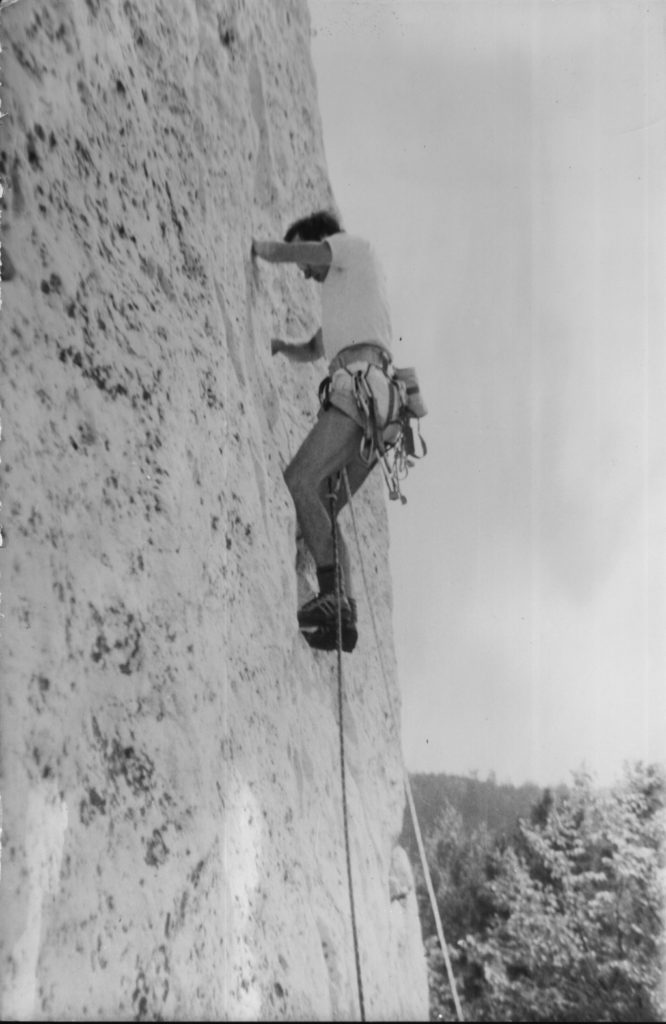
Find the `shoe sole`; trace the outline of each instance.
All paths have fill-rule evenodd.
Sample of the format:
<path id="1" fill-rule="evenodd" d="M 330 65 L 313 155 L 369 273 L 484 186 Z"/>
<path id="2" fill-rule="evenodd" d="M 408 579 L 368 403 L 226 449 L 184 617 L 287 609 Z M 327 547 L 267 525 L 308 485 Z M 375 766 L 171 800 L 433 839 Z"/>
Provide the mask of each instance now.
<path id="1" fill-rule="evenodd" d="M 336 650 L 338 641 L 337 628 L 329 626 L 321 626 L 308 629 L 303 627 L 302 631 L 303 635 L 311 647 L 318 650 L 331 651 Z M 344 652 L 349 653 L 354 650 L 358 637 L 355 627 L 342 628 L 341 647 Z"/>
<path id="2" fill-rule="evenodd" d="M 300 628 L 335 628 L 337 621 L 336 615 L 327 615 L 317 611 L 313 614 L 303 613 L 299 611 L 297 617 Z M 353 628 L 355 624 L 350 611 L 342 611 L 342 624 L 343 628 Z"/>

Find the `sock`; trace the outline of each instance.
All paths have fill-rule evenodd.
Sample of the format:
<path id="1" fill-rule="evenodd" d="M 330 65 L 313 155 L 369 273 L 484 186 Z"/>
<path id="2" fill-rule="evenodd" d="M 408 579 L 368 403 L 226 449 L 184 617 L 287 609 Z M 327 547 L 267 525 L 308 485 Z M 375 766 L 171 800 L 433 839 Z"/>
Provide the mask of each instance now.
<path id="1" fill-rule="evenodd" d="M 317 567 L 316 571 L 320 593 L 330 593 L 335 591 L 335 565 L 329 565 L 327 566 Z"/>
<path id="2" fill-rule="evenodd" d="M 316 570 L 320 594 L 335 592 L 335 565 L 318 567 Z M 356 611 L 356 604 L 355 599 L 345 593 L 344 578 L 341 581 L 341 592 L 344 599 L 346 596 L 353 610 L 355 617 Z"/>

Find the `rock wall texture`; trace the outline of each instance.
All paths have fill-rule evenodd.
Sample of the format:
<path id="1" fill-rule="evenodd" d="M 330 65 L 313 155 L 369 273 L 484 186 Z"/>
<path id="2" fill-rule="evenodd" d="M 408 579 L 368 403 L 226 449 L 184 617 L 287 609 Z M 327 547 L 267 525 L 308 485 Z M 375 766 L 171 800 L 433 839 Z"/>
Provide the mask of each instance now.
<path id="1" fill-rule="evenodd" d="M 292 268 L 253 264 L 250 238 L 280 236 L 291 219 L 333 201 L 326 172 L 305 0 L 21 0 L 0 11 L 1 72 L 0 173 L 3 186 L 1 352 L 3 545 L 0 551 L 2 581 L 0 1009 L 3 1019 L 359 1019 L 342 812 L 336 656 L 311 651 L 296 630 L 296 607 L 314 586 L 312 565 L 301 544 L 282 471 L 312 423 L 323 365 L 291 366 L 268 352 L 271 335 L 308 338 L 317 324 L 318 289 Z M 379 473 L 354 501 L 368 587 L 381 639 L 382 670 L 362 581 L 357 579 L 361 636 L 355 654 L 343 656 L 348 829 L 366 1019 L 427 1019 L 427 979 L 411 871 L 397 843 L 404 801 L 384 487 Z"/>

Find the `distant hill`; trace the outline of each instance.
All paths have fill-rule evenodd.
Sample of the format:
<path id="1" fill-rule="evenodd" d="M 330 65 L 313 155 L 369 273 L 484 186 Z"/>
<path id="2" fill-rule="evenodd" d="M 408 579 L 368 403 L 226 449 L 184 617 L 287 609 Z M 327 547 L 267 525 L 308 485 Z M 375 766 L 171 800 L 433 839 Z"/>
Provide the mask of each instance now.
<path id="1" fill-rule="evenodd" d="M 410 774 L 410 782 L 420 827 L 424 836 L 429 835 L 447 805 L 452 806 L 461 816 L 464 828 L 470 832 L 483 823 L 495 836 L 512 832 L 519 817 L 529 817 L 533 808 L 543 797 L 544 789 L 530 782 L 517 787 L 510 784 L 498 784 L 492 776 L 485 780 L 469 777 L 439 773 Z M 415 852 L 410 810 L 406 807 L 401 838 L 402 844 Z"/>

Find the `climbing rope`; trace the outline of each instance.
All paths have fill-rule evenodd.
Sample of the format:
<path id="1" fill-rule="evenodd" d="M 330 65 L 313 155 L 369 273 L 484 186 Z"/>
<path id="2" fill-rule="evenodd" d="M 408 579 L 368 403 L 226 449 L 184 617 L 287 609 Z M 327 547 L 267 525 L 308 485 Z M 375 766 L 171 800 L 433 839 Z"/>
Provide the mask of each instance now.
<path id="1" fill-rule="evenodd" d="M 407 770 L 403 767 L 405 789 L 428 893 L 444 960 L 458 1020 L 463 1023 L 464 1018 L 458 994 L 443 928 L 430 873 Z M 392 703 L 387 674 L 382 658 L 377 625 L 372 604 L 369 599 L 369 590 L 363 561 L 359 535 L 346 468 L 342 470 L 350 510 L 367 604 L 370 610 L 375 641 L 394 727 L 397 731 L 397 717 Z M 337 528 L 334 521 L 334 552 L 336 560 L 336 578 L 339 573 L 337 566 Z M 338 658 L 341 665 L 340 644 L 342 635 L 338 632 Z M 338 614 L 339 623 L 341 620 L 341 613 L 339 609 Z M 338 607 L 341 598 L 338 593 Z"/>
<path id="2" fill-rule="evenodd" d="M 438 937 L 444 959 L 450 986 L 457 1015 L 459 1021 L 464 1021 L 462 1010 L 458 995 L 457 989 L 436 899 L 417 816 L 410 783 L 405 771 L 405 788 L 416 838 L 429 897 L 435 920 Z"/>
<path id="3" fill-rule="evenodd" d="M 341 605 L 342 591 L 336 511 L 337 489 L 340 485 L 340 476 L 335 487 L 332 478 L 329 478 L 329 498 L 332 527 L 337 611 L 337 620 L 336 624 L 337 640 L 338 711 L 339 719 L 340 761 L 343 815 L 346 859 L 356 973 L 361 1022 L 365 1020 L 364 1000 L 357 928 L 356 921 L 349 838 L 344 739 L 343 702 L 342 649 L 342 610 Z"/>

